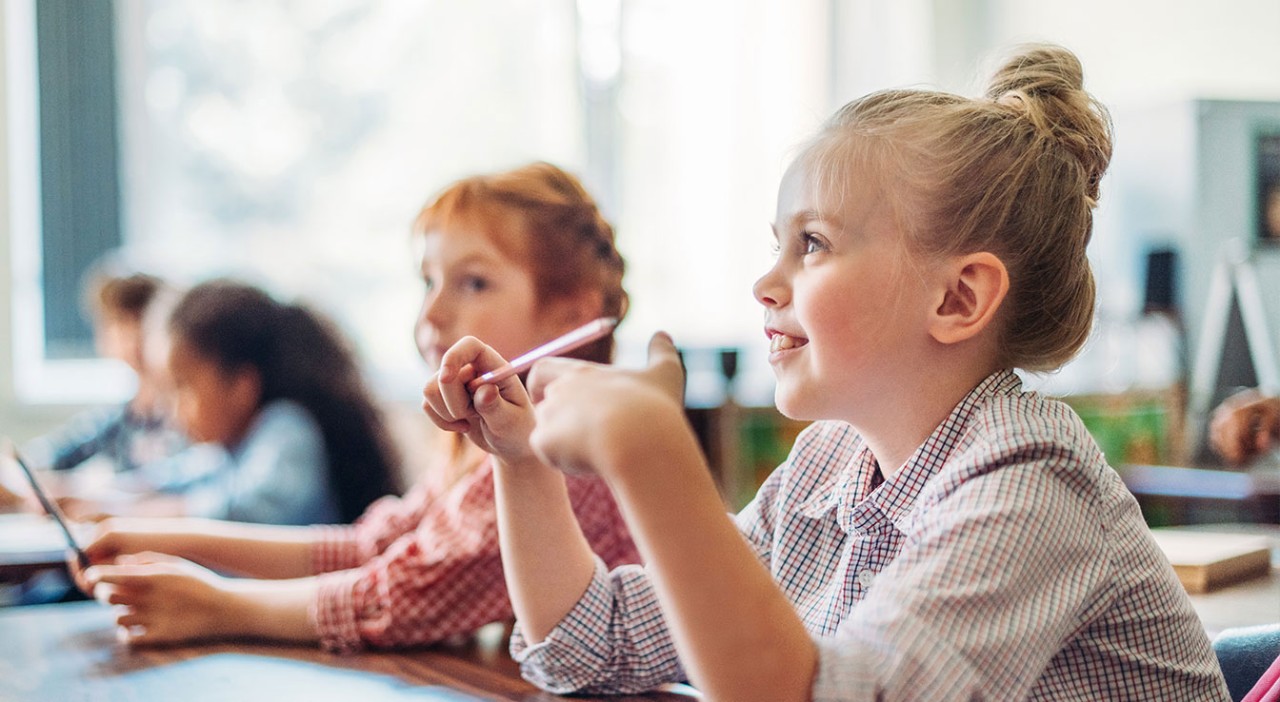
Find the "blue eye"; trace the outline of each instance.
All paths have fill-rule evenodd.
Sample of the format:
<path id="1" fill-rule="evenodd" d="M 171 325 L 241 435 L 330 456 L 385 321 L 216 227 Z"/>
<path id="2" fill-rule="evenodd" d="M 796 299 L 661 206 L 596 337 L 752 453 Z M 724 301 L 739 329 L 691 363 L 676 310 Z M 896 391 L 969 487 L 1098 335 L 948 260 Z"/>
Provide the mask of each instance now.
<path id="1" fill-rule="evenodd" d="M 817 235 L 811 232 L 806 231 L 801 233 L 800 241 L 802 250 L 805 255 L 811 254 L 826 250 L 827 247 Z"/>
<path id="2" fill-rule="evenodd" d="M 434 278 L 427 276 L 423 276 L 424 289 L 428 292 L 432 291 L 436 287 Z"/>

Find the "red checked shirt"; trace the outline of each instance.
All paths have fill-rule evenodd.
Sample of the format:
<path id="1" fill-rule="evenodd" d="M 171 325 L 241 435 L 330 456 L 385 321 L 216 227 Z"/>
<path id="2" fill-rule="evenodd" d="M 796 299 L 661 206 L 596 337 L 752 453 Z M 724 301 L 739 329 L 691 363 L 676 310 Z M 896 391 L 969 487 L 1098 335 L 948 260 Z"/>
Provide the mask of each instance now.
<path id="1" fill-rule="evenodd" d="M 448 488 L 421 483 L 403 498 L 385 497 L 371 506 L 355 525 L 344 527 L 318 527 L 312 554 L 314 572 L 318 573 L 318 591 L 309 613 L 326 649 L 347 652 L 367 646 L 387 648 L 433 643 L 513 616 L 504 581 L 499 548 L 491 461 L 487 461 Z M 569 493 L 576 515 L 595 552 L 615 566 L 640 560 L 607 487 L 597 479 L 567 477 Z"/>
<path id="2" fill-rule="evenodd" d="M 992 375 L 966 396 L 898 472 L 876 486 L 877 462 L 855 431 L 843 422 L 817 422 L 800 435 L 787 461 L 768 478 L 753 502 L 736 517 L 740 529 L 795 607 L 818 648 L 819 664 L 812 692 L 814 701 L 927 700 L 1229 700 L 1228 693 L 1205 632 L 1170 566 L 1149 535 L 1137 505 L 1072 411 L 1061 403 L 1024 391 L 1012 371 Z M 633 692 L 685 678 L 645 570 L 626 566 L 607 573 L 602 563 L 585 595 L 545 641 L 528 647 L 517 624 L 511 647 L 527 679 L 555 692 Z"/>

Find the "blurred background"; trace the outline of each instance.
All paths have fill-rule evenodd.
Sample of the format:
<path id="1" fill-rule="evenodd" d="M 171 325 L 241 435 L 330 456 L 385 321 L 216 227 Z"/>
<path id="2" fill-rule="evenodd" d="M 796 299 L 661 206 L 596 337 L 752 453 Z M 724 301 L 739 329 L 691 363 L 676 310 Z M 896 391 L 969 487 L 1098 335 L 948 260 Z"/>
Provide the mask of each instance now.
<path id="1" fill-rule="evenodd" d="M 1100 288 L 1097 332 L 1079 359 L 1058 373 L 1027 381 L 1076 405 L 1114 464 L 1197 464 L 1206 409 L 1237 385 L 1276 389 L 1280 320 L 1280 213 L 1268 224 L 1268 198 L 1280 185 L 1280 9 L 1275 0 L 1151 0 L 1051 2 L 990 0 L 490 0 L 5 0 L 3 4 L 3 185 L 0 190 L 0 428 L 20 441 L 46 430 L 87 404 L 123 401 L 131 390 L 126 370 L 94 357 L 91 332 L 81 307 L 80 282 L 86 267 L 107 251 L 180 282 L 231 274 L 311 302 L 333 315 L 353 338 L 386 400 L 415 404 L 424 375 L 409 333 L 421 292 L 407 227 L 426 198 L 455 177 L 543 158 L 581 174 L 618 228 L 634 307 L 620 331 L 624 362 L 637 357 L 652 330 L 667 329 L 687 352 L 691 413 L 715 464 L 746 464 L 746 472 L 725 478 L 729 501 L 740 501 L 796 429 L 770 411 L 771 381 L 751 283 L 769 266 L 775 189 L 794 148 L 840 104 L 877 88 L 920 84 L 974 95 L 1003 49 L 1022 41 L 1057 41 L 1078 53 L 1086 69 L 1086 86 L 1114 110 L 1117 139 L 1091 249 Z"/>

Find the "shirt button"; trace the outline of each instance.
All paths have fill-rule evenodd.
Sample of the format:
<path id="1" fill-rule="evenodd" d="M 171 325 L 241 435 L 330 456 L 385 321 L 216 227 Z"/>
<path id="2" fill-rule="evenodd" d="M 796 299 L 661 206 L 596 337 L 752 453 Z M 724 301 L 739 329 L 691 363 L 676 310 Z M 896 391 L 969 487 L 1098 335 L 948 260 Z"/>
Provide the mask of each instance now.
<path id="1" fill-rule="evenodd" d="M 875 577 L 875 573 L 870 570 L 863 570 L 858 574 L 857 579 L 858 583 L 864 588 L 869 588 Z"/>

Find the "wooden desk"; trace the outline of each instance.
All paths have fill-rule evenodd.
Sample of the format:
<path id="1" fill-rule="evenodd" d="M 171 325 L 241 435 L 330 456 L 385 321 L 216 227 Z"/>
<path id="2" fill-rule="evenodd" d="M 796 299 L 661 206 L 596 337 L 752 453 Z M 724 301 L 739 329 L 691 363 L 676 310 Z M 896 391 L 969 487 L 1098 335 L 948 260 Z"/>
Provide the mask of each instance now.
<path id="1" fill-rule="evenodd" d="M 313 648 L 259 644 L 218 644 L 165 648 L 129 648 L 115 641 L 113 609 L 91 602 L 0 609 L 0 701 L 9 702 L 68 700 L 148 700 L 264 702 L 350 700 L 465 702 L 475 700 L 509 700 L 535 702 L 567 699 L 541 691 L 519 677 L 517 666 L 506 653 L 505 644 L 471 644 L 398 653 L 365 653 L 343 657 Z M 609 697 L 610 702 L 687 702 L 694 697 L 675 693 L 655 693 L 650 695 Z"/>
<path id="2" fill-rule="evenodd" d="M 67 544 L 63 535 L 50 518 L 32 514 L 0 514 L 0 585 L 22 582 L 35 573 L 44 570 L 65 568 Z"/>

